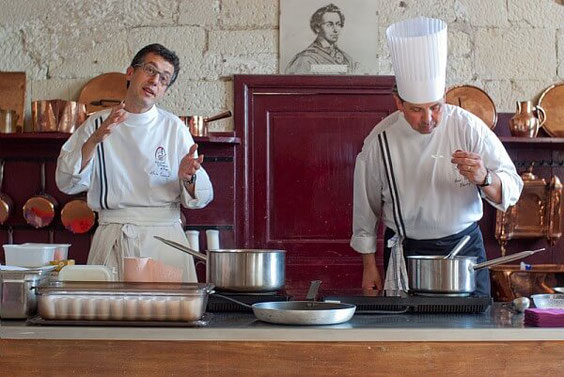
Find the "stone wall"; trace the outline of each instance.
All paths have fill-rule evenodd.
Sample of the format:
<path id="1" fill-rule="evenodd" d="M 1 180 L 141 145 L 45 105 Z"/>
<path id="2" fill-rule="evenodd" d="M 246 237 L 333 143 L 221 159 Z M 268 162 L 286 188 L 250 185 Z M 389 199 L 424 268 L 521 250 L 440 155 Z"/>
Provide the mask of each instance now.
<path id="1" fill-rule="evenodd" d="M 116 71 L 124 72 L 135 52 L 148 43 L 159 42 L 176 51 L 181 58 L 182 70 L 179 78 L 162 102 L 162 106 L 179 115 L 211 115 L 222 110 L 233 108 L 232 74 L 274 74 L 278 72 L 278 32 L 279 0 L 0 0 L 0 71 L 26 71 L 28 79 L 27 106 L 28 119 L 31 100 L 56 98 L 76 100 L 83 85 L 90 79 L 105 72 Z M 443 18 L 449 25 L 449 55 L 448 84 L 473 84 L 486 90 L 492 97 L 499 112 L 514 112 L 514 100 L 536 99 L 546 87 L 564 79 L 564 6 L 560 0 L 375 0 L 378 4 L 378 12 L 374 16 L 374 27 L 378 29 L 379 44 L 378 55 L 379 74 L 392 74 L 384 31 L 390 23 L 418 15 Z M 214 130 L 232 130 L 232 118 L 209 125 Z"/>

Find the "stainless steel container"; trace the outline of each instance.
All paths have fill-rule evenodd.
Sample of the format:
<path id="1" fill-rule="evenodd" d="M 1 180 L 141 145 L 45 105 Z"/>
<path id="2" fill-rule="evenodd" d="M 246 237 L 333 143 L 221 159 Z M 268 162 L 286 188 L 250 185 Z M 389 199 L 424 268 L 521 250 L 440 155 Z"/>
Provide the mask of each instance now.
<path id="1" fill-rule="evenodd" d="M 36 313 L 37 309 L 37 300 L 35 287 L 47 283 L 50 275 L 56 266 L 53 266 L 35 269 L 17 270 L 0 270 L 0 318 L 5 319 L 18 319 L 30 317 Z"/>
<path id="2" fill-rule="evenodd" d="M 55 282 L 37 288 L 39 316 L 47 320 L 130 321 L 171 321 L 192 322 L 200 319 L 205 311 L 209 293 L 213 291 L 213 285 L 209 284 L 187 283 L 152 283 L 106 282 L 98 281 L 96 282 Z"/>
<path id="3" fill-rule="evenodd" d="M 430 293 L 466 295 L 474 292 L 476 288 L 475 271 L 495 265 L 524 258 L 546 249 L 543 248 L 535 250 L 522 252 L 476 264 L 477 258 L 468 256 L 458 256 L 452 259 L 445 259 L 444 255 L 436 256 L 406 256 L 407 268 L 410 291 L 418 293 Z"/>
<path id="4" fill-rule="evenodd" d="M 206 279 L 208 283 L 213 283 L 217 290 L 237 292 L 270 292 L 280 290 L 285 284 L 285 250 L 261 249 L 219 249 L 207 250 L 207 254 L 203 254 L 184 245 L 158 236 L 153 237 L 168 245 L 191 255 L 206 262 Z"/>

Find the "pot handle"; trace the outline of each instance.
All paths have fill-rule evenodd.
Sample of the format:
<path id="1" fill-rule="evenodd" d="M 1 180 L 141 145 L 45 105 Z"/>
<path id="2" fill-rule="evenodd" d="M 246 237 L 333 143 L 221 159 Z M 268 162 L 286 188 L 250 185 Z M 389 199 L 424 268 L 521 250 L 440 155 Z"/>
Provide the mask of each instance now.
<path id="1" fill-rule="evenodd" d="M 204 254 L 196 251 L 186 246 L 176 242 L 169 240 L 163 238 L 158 236 L 154 236 L 154 238 L 172 247 L 191 255 L 206 262 L 207 262 L 207 255 Z"/>
<path id="2" fill-rule="evenodd" d="M 252 309 L 252 306 L 235 299 L 219 294 L 214 292 L 213 295 L 220 298 L 227 300 L 242 306 L 248 308 Z"/>
<path id="3" fill-rule="evenodd" d="M 478 270 L 495 265 L 517 260 L 530 256 L 538 252 L 546 250 L 544 248 L 540 248 L 540 249 L 525 251 L 514 254 L 508 256 L 497 258 L 471 266 L 469 267 L 475 270 Z"/>

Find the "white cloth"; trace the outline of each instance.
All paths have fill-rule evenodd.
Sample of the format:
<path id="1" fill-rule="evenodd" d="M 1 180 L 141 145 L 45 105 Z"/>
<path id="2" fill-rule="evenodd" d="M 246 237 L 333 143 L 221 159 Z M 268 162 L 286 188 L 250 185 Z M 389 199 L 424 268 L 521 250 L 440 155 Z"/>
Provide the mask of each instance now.
<path id="1" fill-rule="evenodd" d="M 395 234 L 388 242 L 387 246 L 391 249 L 390 260 L 389 260 L 384 282 L 384 290 L 401 291 L 408 291 L 409 287 L 406 263 L 403 252 L 403 241 Z"/>
<path id="2" fill-rule="evenodd" d="M 461 231 L 480 219 L 483 213 L 481 191 L 458 172 L 456 166 L 450 162 L 452 153 L 459 149 L 478 153 L 482 156 L 485 166 L 496 174 L 502 182 L 502 202 L 498 204 L 490 202 L 496 209 L 505 210 L 518 201 L 523 183 L 505 149 L 495 134 L 477 117 L 459 107 L 445 104 L 441 122 L 431 134 L 421 134 L 411 128 L 401 112 L 395 112 L 379 123 L 365 140 L 361 153 L 357 156 L 354 177 L 353 232 L 350 245 L 353 249 L 361 253 L 375 253 L 377 241 L 377 223 L 380 219 L 399 235 L 394 219 L 391 195 L 383 165 L 383 161 L 377 135 L 386 130 L 405 229 L 405 237 L 416 239 L 430 239 L 446 237 Z"/>
<path id="3" fill-rule="evenodd" d="M 420 17 L 413 19 L 407 20 L 396 23 L 388 27 L 386 35 L 399 94 L 403 100 L 413 103 L 420 104 L 438 101 L 442 98 L 445 92 L 447 53 L 447 25 L 443 20 Z"/>
<path id="4" fill-rule="evenodd" d="M 97 265 L 104 265 L 111 268 L 115 268 L 118 274 L 118 280 L 123 281 L 123 274 L 124 268 L 123 257 L 150 257 L 173 267 L 183 268 L 183 282 L 196 282 L 197 278 L 193 258 L 186 254 L 162 243 L 153 236 L 158 236 L 189 246 L 181 225 L 178 209 L 166 208 L 128 208 L 126 209 L 106 210 L 100 211 L 99 225 L 94 235 L 87 263 Z"/>
<path id="5" fill-rule="evenodd" d="M 165 263 L 184 267 L 183 281 L 195 281 L 195 272 L 192 257 L 182 254 L 152 238 L 154 234 L 187 245 L 188 243 L 180 222 L 180 204 L 188 208 L 203 208 L 213 199 L 213 189 L 209 178 L 204 168 L 198 169 L 195 187 L 195 197 L 191 196 L 178 178 L 178 168 L 181 160 L 188 152 L 194 141 L 185 125 L 174 115 L 153 106 L 149 111 L 139 114 L 130 113 L 125 121 L 117 126 L 104 142 L 97 147 L 93 158 L 81 172 L 82 145 L 109 114 L 111 110 L 104 110 L 94 114 L 75 132 L 63 146 L 57 162 L 56 183 L 61 191 L 71 194 L 87 191 L 88 205 L 99 214 L 99 226 L 94 236 L 87 263 L 117 267 L 121 278 L 123 270 L 123 256 L 152 257 Z"/>

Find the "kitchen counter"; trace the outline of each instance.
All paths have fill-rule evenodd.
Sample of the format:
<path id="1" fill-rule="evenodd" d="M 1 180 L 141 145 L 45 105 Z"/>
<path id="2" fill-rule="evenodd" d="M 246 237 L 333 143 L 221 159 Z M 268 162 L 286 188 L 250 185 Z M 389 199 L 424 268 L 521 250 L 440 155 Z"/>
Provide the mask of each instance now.
<path id="1" fill-rule="evenodd" d="M 252 314 L 234 313 L 213 313 L 205 327 L 187 327 L 28 326 L 24 321 L 0 321 L 0 370 L 18 370 L 22 372 L 10 376 L 28 376 L 35 370 L 51 365 L 69 364 L 69 360 L 74 360 L 74 368 L 67 373 L 84 376 L 105 374 L 136 375 L 164 376 L 179 370 L 185 375 L 197 370 L 197 376 L 258 375 L 278 376 L 305 375 L 319 376 L 336 375 L 366 375 L 368 368 L 376 375 L 421 376 L 449 368 L 449 375 L 465 375 L 497 376 L 517 372 L 536 373 L 538 365 L 543 364 L 543 374 L 559 375 L 564 367 L 564 328 L 524 328 L 522 315 L 513 314 L 496 304 L 483 314 L 442 314 L 356 315 L 347 323 L 330 326 L 282 326 L 258 322 Z M 139 370 L 141 364 L 150 369 L 150 373 Z M 28 359 L 25 369 L 17 360 Z M 307 371 L 307 366 L 316 368 Z"/>
<path id="2" fill-rule="evenodd" d="M 483 314 L 415 314 L 379 315 L 357 314 L 347 323 L 328 326 L 289 326 L 269 324 L 257 320 L 252 313 L 219 313 L 205 314 L 209 320 L 207 326 L 197 327 L 117 327 L 95 326 L 29 326 L 23 321 L 0 321 L 0 339 L 63 339 L 72 340 L 83 339 L 128 340 L 144 340 L 239 341 L 329 341 L 354 342 L 377 341 L 506 341 L 525 340 L 529 341 L 564 340 L 564 328 L 539 328 L 523 326 L 523 314 L 514 314 L 496 304 Z"/>

